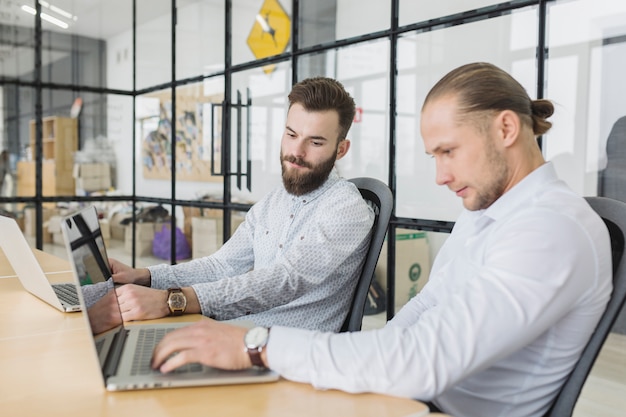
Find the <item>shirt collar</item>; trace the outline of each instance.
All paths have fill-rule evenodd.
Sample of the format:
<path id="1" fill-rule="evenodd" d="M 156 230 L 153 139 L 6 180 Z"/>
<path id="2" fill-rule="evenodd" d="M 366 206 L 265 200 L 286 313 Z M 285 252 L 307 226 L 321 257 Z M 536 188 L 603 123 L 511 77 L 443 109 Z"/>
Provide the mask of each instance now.
<path id="1" fill-rule="evenodd" d="M 547 162 L 542 165 L 530 173 L 518 183 L 500 197 L 489 207 L 479 212 L 481 216 L 485 216 L 495 220 L 505 217 L 515 210 L 521 205 L 526 204 L 533 199 L 537 191 L 542 185 L 553 181 L 558 180 L 554 166 L 551 162 Z"/>

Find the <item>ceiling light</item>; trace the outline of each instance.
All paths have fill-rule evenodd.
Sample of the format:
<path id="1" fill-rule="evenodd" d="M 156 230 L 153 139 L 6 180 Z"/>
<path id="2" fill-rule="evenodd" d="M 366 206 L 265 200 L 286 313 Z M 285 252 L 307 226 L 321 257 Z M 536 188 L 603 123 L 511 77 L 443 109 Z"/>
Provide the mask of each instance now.
<path id="1" fill-rule="evenodd" d="M 64 29 L 68 29 L 69 25 L 65 22 L 57 18 L 45 13 L 41 13 L 41 19 L 56 25 Z M 36 15 L 36 9 L 26 5 L 22 5 L 21 8 L 24 11 L 32 15 Z M 47 3 L 43 2 L 39 2 L 43 5 L 47 7 Z M 58 14 L 63 14 L 58 11 L 55 10 Z M 69 13 L 65 12 L 71 16 L 73 16 Z"/>
<path id="2" fill-rule="evenodd" d="M 41 17 L 42 19 L 54 24 L 64 29 L 68 29 L 69 25 L 61 20 L 49 15 L 45 13 L 41 13 Z"/>

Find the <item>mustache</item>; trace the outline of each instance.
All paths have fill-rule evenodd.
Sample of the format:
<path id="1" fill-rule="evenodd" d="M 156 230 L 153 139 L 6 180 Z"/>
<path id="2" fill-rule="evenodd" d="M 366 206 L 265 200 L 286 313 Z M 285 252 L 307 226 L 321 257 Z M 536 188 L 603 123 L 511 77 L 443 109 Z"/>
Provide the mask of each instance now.
<path id="1" fill-rule="evenodd" d="M 296 164 L 303 167 L 309 168 L 313 168 L 312 164 L 303 160 L 302 158 L 296 158 L 296 157 L 292 155 L 282 156 L 282 160 L 285 161 Z"/>

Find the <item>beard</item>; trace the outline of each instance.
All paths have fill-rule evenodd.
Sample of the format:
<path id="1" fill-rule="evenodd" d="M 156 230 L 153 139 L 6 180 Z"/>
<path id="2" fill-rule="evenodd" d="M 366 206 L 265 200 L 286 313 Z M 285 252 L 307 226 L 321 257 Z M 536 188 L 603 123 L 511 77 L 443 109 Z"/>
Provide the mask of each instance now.
<path id="1" fill-rule="evenodd" d="M 487 163 L 491 177 L 491 179 L 482 187 L 482 191 L 479 191 L 471 208 L 467 207 L 470 210 L 481 210 L 487 208 L 503 195 L 507 186 L 509 179 L 509 168 L 503 156 L 496 150 L 490 146 L 487 146 Z"/>
<path id="2" fill-rule="evenodd" d="M 283 183 L 287 192 L 293 195 L 300 196 L 318 189 L 327 179 L 334 166 L 336 159 L 336 153 L 334 153 L 327 159 L 318 164 L 314 165 L 294 156 L 283 156 L 281 151 L 280 157 Z M 299 172 L 300 170 L 287 168 L 285 162 L 293 163 L 309 169 L 307 172 Z"/>

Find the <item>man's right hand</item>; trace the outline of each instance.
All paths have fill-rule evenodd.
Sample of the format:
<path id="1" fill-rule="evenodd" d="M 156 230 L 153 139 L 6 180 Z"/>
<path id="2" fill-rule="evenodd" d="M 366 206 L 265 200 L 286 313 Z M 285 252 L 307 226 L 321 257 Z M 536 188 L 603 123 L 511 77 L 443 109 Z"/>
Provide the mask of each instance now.
<path id="1" fill-rule="evenodd" d="M 128 284 L 130 283 L 150 287 L 151 283 L 151 278 L 150 271 L 146 268 L 142 268 L 136 269 L 122 263 L 114 259 L 110 258 L 109 261 L 114 283 L 119 284 Z"/>

